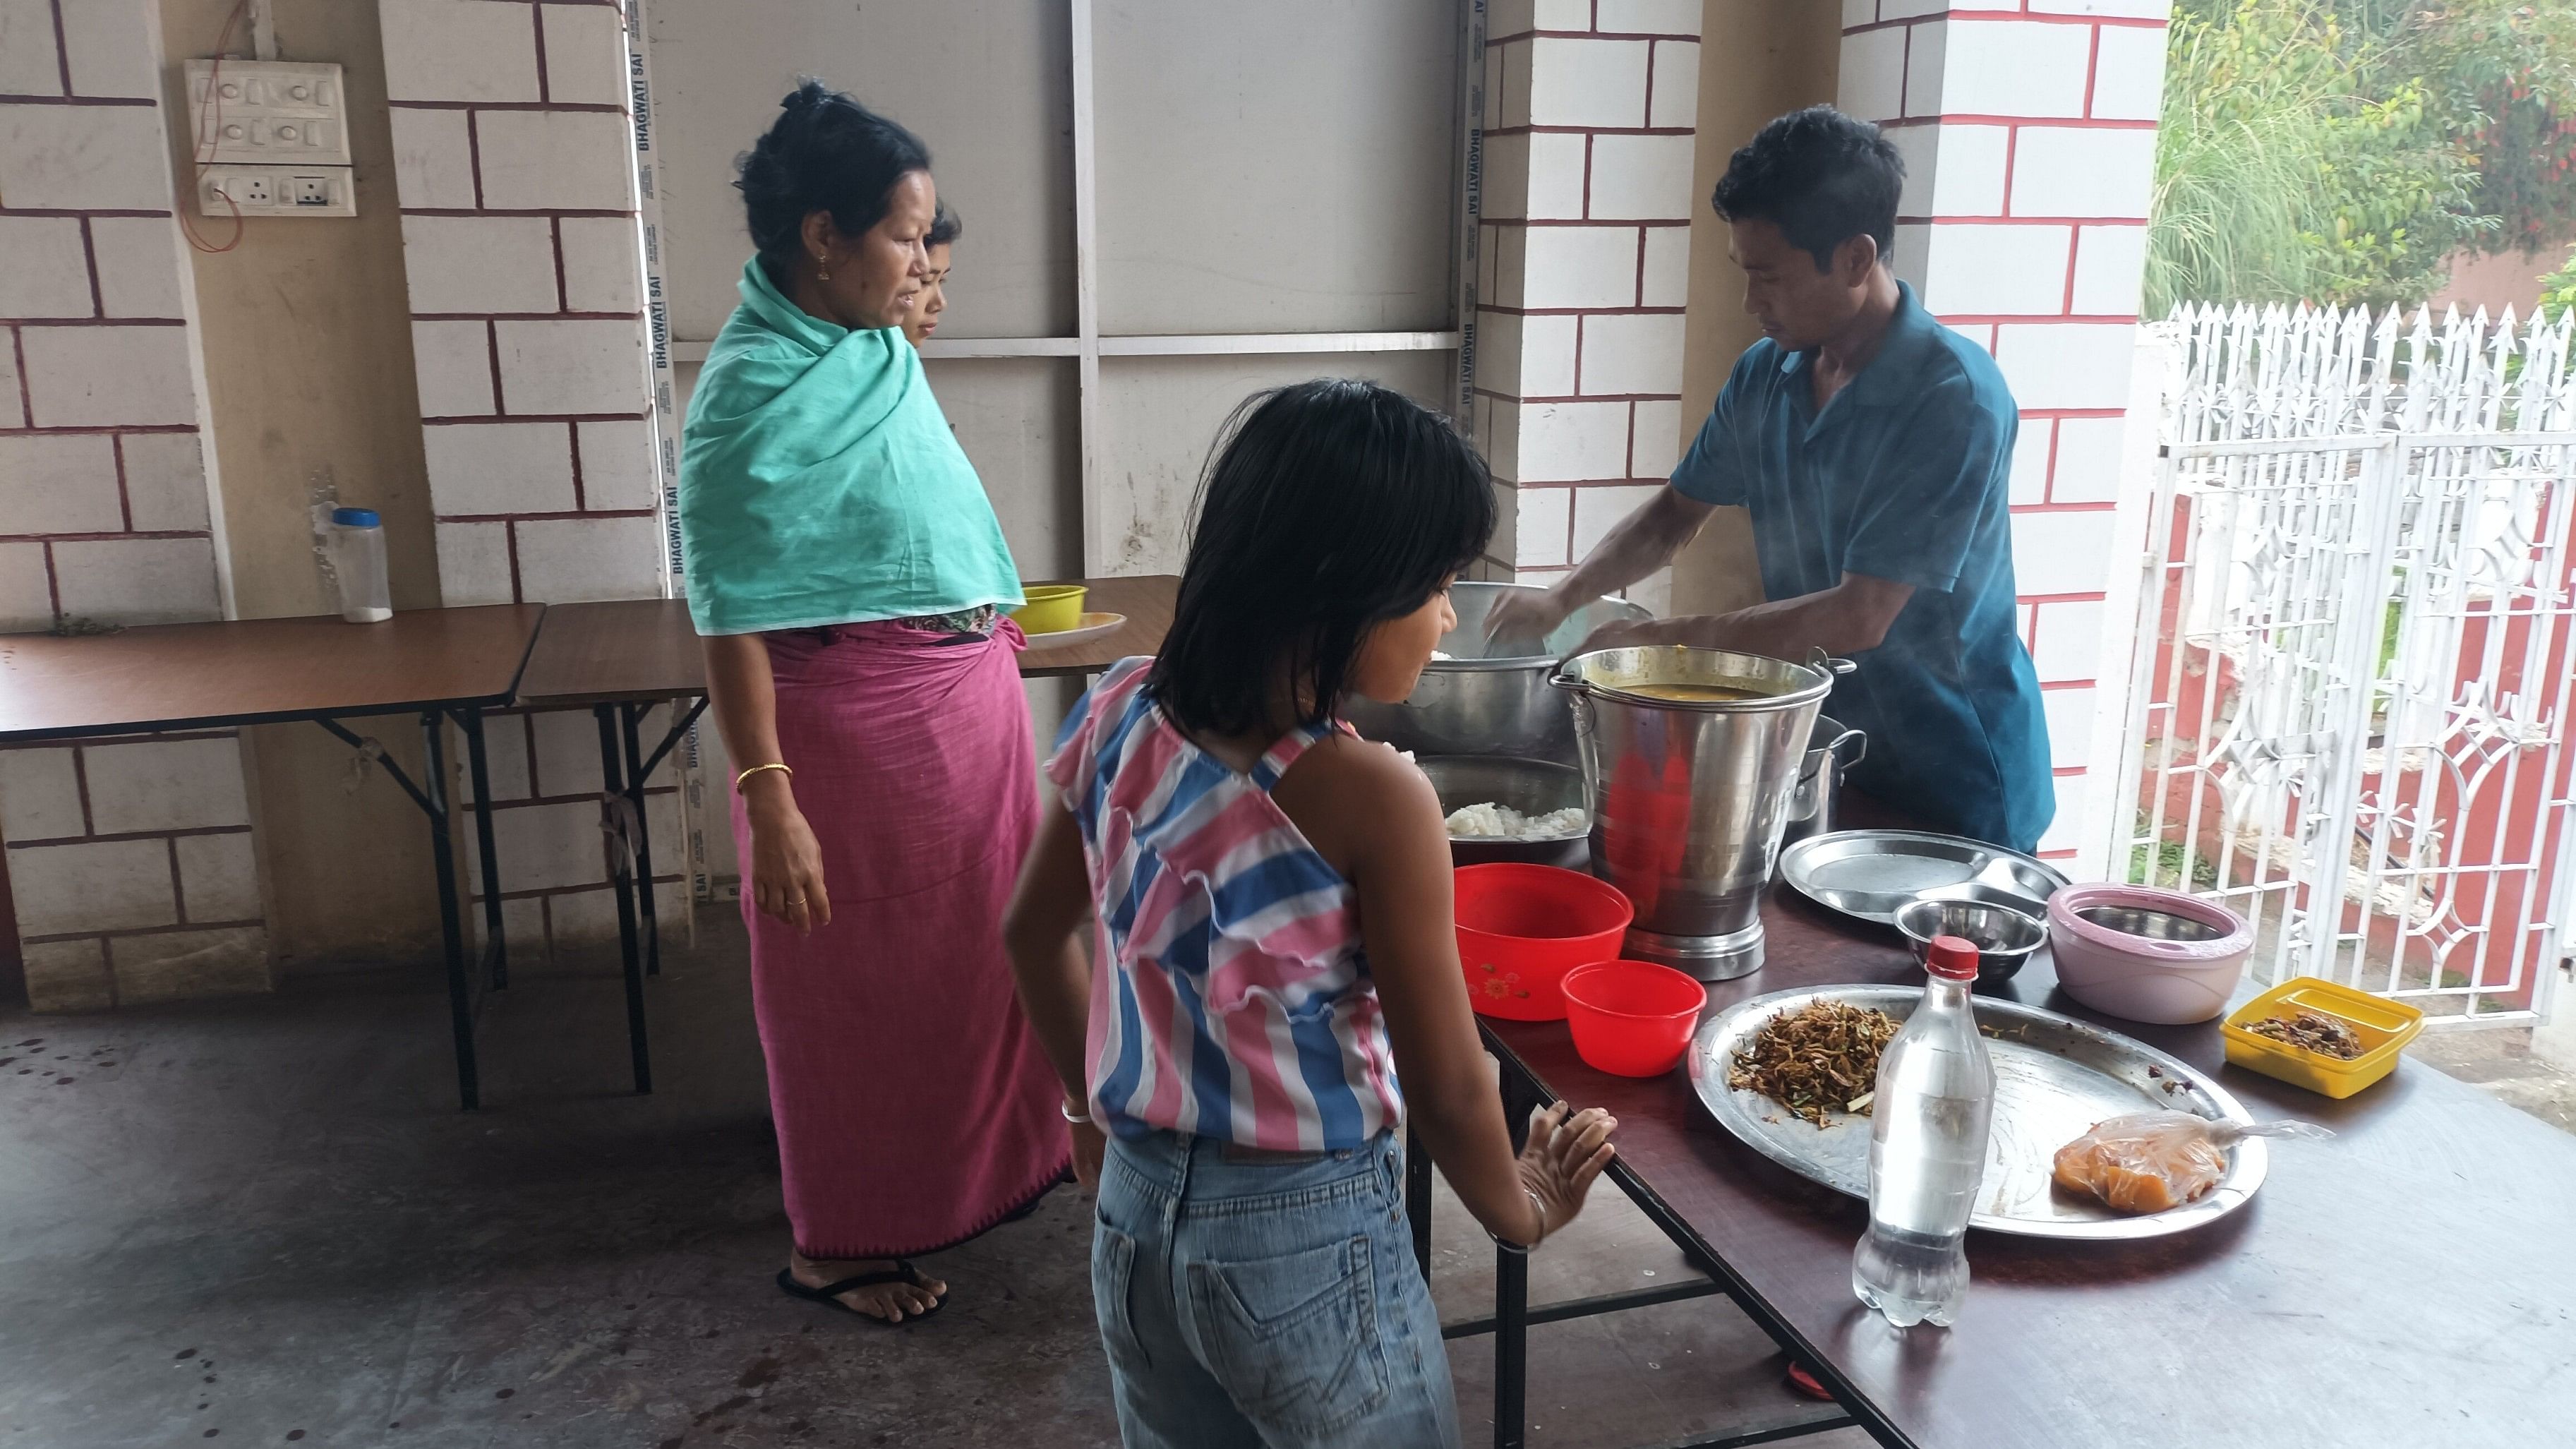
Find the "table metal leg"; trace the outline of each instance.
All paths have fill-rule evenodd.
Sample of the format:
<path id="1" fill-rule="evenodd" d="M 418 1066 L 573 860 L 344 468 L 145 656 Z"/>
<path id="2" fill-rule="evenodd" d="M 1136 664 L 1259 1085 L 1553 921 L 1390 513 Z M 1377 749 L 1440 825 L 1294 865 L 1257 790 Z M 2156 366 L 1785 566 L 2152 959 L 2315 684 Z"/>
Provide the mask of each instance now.
<path id="1" fill-rule="evenodd" d="M 1525 1397 L 1528 1253 L 1500 1247 L 1496 1251 L 1496 1303 L 1494 1329 L 1495 1443 L 1498 1449 L 1520 1449 L 1525 1440 Z"/>
<path id="2" fill-rule="evenodd" d="M 646 707 L 631 705 L 620 706 L 626 796 L 631 810 L 630 824 L 634 857 L 634 882 L 646 975 L 659 976 L 658 918 L 645 797 L 647 767 L 639 745 L 638 726 Z"/>
<path id="3" fill-rule="evenodd" d="M 479 708 L 469 707 L 457 711 L 456 719 L 466 741 L 483 888 L 483 900 L 490 987 L 507 988 L 506 945 L 490 803 L 491 793 L 488 773 L 482 712 Z"/>
<path id="4" fill-rule="evenodd" d="M 1405 1199 L 1417 1265 L 1427 1285 L 1430 1277 L 1429 1256 L 1431 1248 L 1432 1176 L 1433 1166 L 1417 1134 L 1408 1127 L 1405 1154 Z"/>
<path id="5" fill-rule="evenodd" d="M 643 973 L 632 890 L 635 884 L 633 845 L 640 817 L 625 817 L 616 805 L 629 799 L 622 780 L 623 760 L 616 705 L 600 704 L 594 709 L 599 735 L 605 790 L 604 800 L 617 837 L 611 852 L 612 887 L 618 918 L 632 1067 L 636 1091 L 641 1094 L 652 1091 L 643 988 Z"/>
<path id="6" fill-rule="evenodd" d="M 426 753 L 424 779 L 420 788 L 421 802 L 429 817 L 443 934 L 461 1107 L 470 1111 L 479 1108 L 479 1081 L 459 886 L 453 855 L 452 811 L 448 802 L 443 717 L 439 711 L 428 711 L 421 718 Z"/>

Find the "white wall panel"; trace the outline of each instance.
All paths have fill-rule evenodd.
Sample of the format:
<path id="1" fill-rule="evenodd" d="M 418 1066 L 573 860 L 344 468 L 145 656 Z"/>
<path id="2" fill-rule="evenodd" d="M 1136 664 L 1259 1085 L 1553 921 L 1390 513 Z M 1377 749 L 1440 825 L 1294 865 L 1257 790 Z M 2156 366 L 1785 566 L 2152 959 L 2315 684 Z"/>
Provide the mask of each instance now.
<path id="1" fill-rule="evenodd" d="M 1458 66 L 1457 7 L 1451 0 L 1320 0 L 1294 5 L 1218 5 L 1199 0 L 1096 0 L 1095 31 L 1101 324 L 1104 334 L 1141 333 L 1438 330 L 1452 326 L 1451 260 Z"/>

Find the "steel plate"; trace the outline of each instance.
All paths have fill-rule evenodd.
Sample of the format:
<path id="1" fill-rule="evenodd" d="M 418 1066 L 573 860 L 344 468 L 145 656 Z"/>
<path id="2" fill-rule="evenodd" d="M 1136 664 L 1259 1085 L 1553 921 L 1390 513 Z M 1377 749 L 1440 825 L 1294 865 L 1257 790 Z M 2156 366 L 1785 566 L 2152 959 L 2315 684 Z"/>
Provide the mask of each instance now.
<path id="1" fill-rule="evenodd" d="M 2067 878 L 2048 864 L 2017 852 L 1956 836 L 1897 830 L 1854 830 L 1809 837 L 1783 851 L 1778 868 L 1781 879 L 1813 901 L 1848 915 L 1892 927 L 1897 910 L 1921 899 L 1958 899 L 2010 906 L 2044 918 L 2048 897 L 2068 884 Z"/>
<path id="2" fill-rule="evenodd" d="M 2051 1175 L 2055 1151 L 2104 1118 L 2150 1111 L 2181 1110 L 2214 1120 L 2254 1121 L 2232 1095 L 2177 1059 L 2125 1036 L 2046 1010 L 1999 1000 L 1971 998 L 1996 1071 L 1997 1087 L 1987 1166 L 1971 1226 L 1998 1233 L 2067 1239 L 2139 1239 L 2187 1231 L 2224 1216 L 2252 1198 L 2268 1171 L 2265 1140 L 2248 1137 L 2230 1149 L 2228 1172 L 2209 1194 L 2163 1213 L 2133 1216 L 2115 1213 L 2095 1198 L 2056 1189 Z M 1737 1049 L 1776 1013 L 1820 999 L 1838 1000 L 1904 1020 L 1922 998 L 1920 988 L 1848 986 L 1774 993 L 1745 1000 L 1700 1024 L 1688 1063 L 1696 1093 L 1714 1117 L 1740 1140 L 1793 1172 L 1853 1197 L 1867 1199 L 1871 1118 L 1834 1112 L 1821 1129 L 1759 1093 L 1729 1087 L 1725 1078 Z"/>

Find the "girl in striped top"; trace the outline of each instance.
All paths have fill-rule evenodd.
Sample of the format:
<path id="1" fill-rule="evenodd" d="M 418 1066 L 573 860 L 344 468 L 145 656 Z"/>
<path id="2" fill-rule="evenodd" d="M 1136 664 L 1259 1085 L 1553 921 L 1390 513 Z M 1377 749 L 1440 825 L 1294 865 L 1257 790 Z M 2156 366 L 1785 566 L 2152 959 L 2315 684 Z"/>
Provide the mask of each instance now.
<path id="1" fill-rule="evenodd" d="M 1454 1444 L 1458 1433 L 1445 1353 L 1405 1220 L 1398 1126 L 1410 1123 L 1469 1211 L 1503 1243 L 1529 1247 L 1572 1218 L 1611 1154 L 1605 1114 L 1541 1110 L 1516 1158 L 1474 1026 L 1456 951 L 1447 831 L 1430 784 L 1408 760 L 1341 727 L 1334 711 L 1348 694 L 1400 702 L 1454 620 L 1446 589 L 1485 546 L 1496 512 L 1484 465 L 1444 420 L 1374 383 L 1325 380 L 1284 388 L 1246 403 L 1208 474 L 1172 628 L 1159 658 L 1127 661 L 1105 677 L 1070 717 L 1047 773 L 1055 788 L 1008 914 L 1007 935 L 1025 1011 L 1063 1082 L 1077 1173 L 1100 1193 L 1093 1256 L 1095 1301 L 1127 1446 Z M 1087 914 L 1097 920 L 1093 951 L 1076 934 Z"/>

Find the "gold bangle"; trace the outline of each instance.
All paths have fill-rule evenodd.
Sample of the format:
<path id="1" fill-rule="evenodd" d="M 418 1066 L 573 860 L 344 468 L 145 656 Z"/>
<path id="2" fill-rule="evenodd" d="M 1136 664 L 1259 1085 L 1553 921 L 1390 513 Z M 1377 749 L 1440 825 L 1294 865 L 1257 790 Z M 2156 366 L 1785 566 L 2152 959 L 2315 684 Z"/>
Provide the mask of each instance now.
<path id="1" fill-rule="evenodd" d="M 778 771 L 786 774 L 792 779 L 793 771 L 788 765 L 778 762 L 772 762 L 752 766 L 740 772 L 735 778 L 734 786 L 738 793 L 743 783 L 752 775 L 766 771 Z"/>

